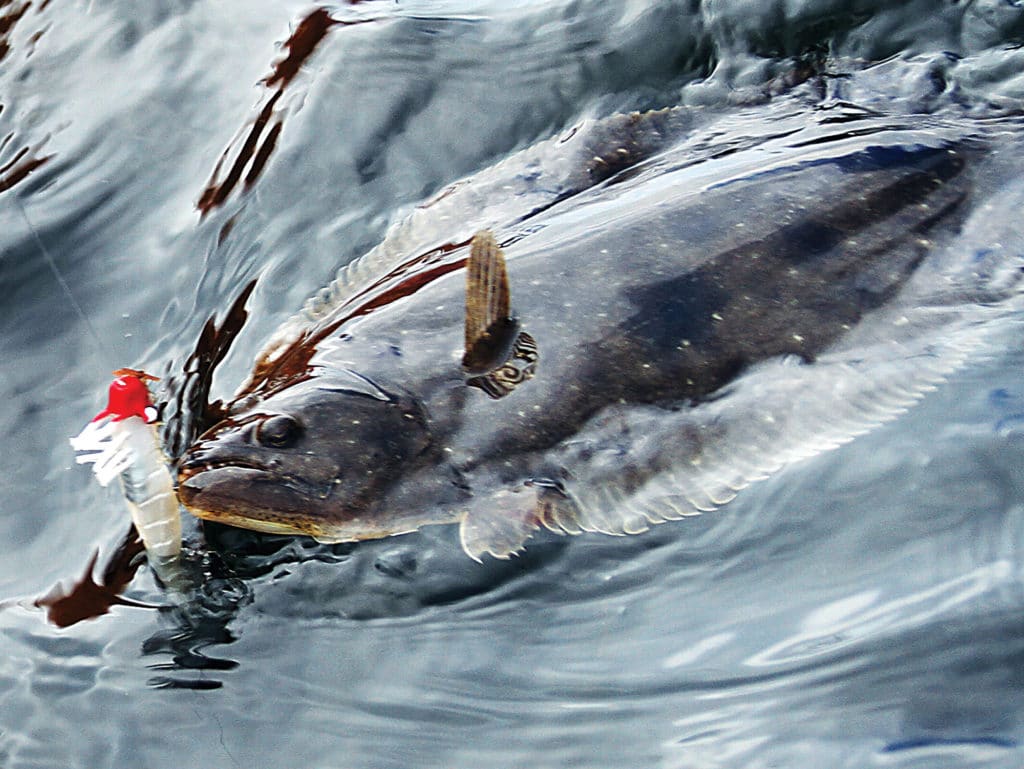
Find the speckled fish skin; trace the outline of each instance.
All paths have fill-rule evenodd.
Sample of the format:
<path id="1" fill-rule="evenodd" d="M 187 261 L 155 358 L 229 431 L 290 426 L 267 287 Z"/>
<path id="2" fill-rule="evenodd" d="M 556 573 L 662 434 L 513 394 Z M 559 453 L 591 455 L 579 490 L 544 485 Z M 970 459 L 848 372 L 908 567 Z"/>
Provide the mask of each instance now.
<path id="1" fill-rule="evenodd" d="M 468 385 L 462 366 L 466 244 L 408 268 L 382 290 L 350 301 L 269 362 L 263 359 L 226 419 L 200 437 L 181 460 L 180 496 L 197 516 L 261 531 L 311 535 L 328 542 L 389 536 L 429 524 L 463 521 L 463 544 L 473 557 L 514 553 L 539 524 L 560 531 L 637 532 L 645 527 L 580 502 L 592 448 L 615 449 L 586 434 L 602 417 L 635 406 L 677 416 L 718 397 L 761 362 L 792 355 L 809 365 L 875 312 L 900 298 L 900 291 L 930 253 L 961 224 L 972 194 L 972 168 L 980 144 L 932 131 L 921 140 L 879 133 L 872 141 L 853 142 L 844 135 L 823 148 L 791 142 L 782 158 L 754 151 L 695 175 L 685 150 L 671 147 L 608 184 L 585 189 L 541 213 L 494 229 L 507 258 L 513 310 L 522 329 L 535 339 L 539 358 L 533 377 L 499 399 Z M 715 433 L 684 427 L 674 448 L 632 457 L 627 446 L 606 480 L 610 488 L 636 489 L 674 462 L 699 463 Z M 645 512 L 647 522 L 679 516 Z M 765 406 L 793 409 L 792 402 Z"/>

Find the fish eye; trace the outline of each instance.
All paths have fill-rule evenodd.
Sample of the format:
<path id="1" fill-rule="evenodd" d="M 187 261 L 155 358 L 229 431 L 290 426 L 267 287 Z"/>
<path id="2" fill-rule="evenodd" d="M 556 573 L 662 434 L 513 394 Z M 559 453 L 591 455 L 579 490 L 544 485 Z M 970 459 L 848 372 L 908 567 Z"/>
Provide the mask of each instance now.
<path id="1" fill-rule="evenodd" d="M 298 421 L 289 415 L 279 414 L 270 417 L 259 423 L 256 432 L 256 438 L 260 444 L 275 448 L 285 448 L 295 444 L 301 434 L 301 427 Z"/>

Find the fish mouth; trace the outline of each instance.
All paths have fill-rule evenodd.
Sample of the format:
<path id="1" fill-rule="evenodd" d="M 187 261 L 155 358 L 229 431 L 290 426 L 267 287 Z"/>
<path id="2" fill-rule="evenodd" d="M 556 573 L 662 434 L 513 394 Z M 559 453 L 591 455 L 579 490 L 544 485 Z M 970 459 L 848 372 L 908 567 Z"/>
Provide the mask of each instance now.
<path id="1" fill-rule="evenodd" d="M 242 499 L 251 495 L 245 493 L 247 489 L 266 481 L 267 471 L 262 468 L 242 466 L 233 463 L 215 464 L 210 462 L 179 468 L 178 479 L 178 494 L 181 501 L 190 511 L 200 517 L 210 517 L 240 511 Z"/>
<path id="2" fill-rule="evenodd" d="M 265 533 L 295 535 L 314 535 L 319 529 L 317 522 L 313 520 L 304 502 L 308 497 L 296 488 L 295 480 L 275 474 L 270 469 L 253 463 L 225 462 L 210 462 L 195 460 L 180 465 L 178 473 L 178 498 L 189 512 L 199 518 Z"/>
<path id="3" fill-rule="evenodd" d="M 180 501 L 190 513 L 201 519 L 268 534 L 311 537 L 324 544 L 378 539 L 415 530 L 420 524 L 386 524 L 356 517 L 352 522 L 328 513 L 318 514 L 314 507 L 316 495 L 312 497 L 299 487 L 300 481 L 253 462 L 209 462 L 196 459 L 180 465 L 178 475 L 178 495 Z"/>
<path id="4" fill-rule="evenodd" d="M 264 484 L 269 483 L 296 490 L 310 486 L 302 478 L 282 471 L 280 467 L 245 459 L 234 458 L 226 460 L 213 461 L 200 459 L 193 459 L 180 463 L 177 469 L 179 488 L 188 488 L 191 492 L 218 483 L 236 483 L 247 485 L 255 483 Z"/>
<path id="5" fill-rule="evenodd" d="M 211 460 L 197 457 L 192 459 L 184 459 L 178 463 L 177 472 L 179 481 L 186 481 L 202 473 L 234 468 L 245 471 L 270 472 L 270 468 L 259 462 L 237 458 L 218 460 Z"/>

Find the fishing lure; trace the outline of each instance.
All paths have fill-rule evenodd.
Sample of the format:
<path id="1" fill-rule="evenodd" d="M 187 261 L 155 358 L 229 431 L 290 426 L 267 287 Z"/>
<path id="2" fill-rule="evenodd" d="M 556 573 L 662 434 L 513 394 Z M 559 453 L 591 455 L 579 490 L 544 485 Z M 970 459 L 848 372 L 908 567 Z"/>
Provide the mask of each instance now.
<path id="1" fill-rule="evenodd" d="M 75 451 L 81 453 L 75 458 L 78 464 L 92 463 L 94 475 L 104 488 L 116 477 L 120 477 L 123 492 L 134 524 L 152 561 L 166 563 L 178 557 L 181 549 L 181 521 L 178 501 L 154 424 L 158 410 L 153 406 L 146 383 L 157 379 L 138 370 L 120 369 L 114 372 L 115 379 L 110 386 L 107 407 L 93 418 L 78 436 L 69 439 Z"/>

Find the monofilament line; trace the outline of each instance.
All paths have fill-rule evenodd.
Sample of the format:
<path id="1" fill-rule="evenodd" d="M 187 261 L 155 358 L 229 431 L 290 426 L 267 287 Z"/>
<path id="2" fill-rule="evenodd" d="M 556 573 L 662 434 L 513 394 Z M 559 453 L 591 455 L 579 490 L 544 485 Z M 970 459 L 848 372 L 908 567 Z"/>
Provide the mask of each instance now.
<path id="1" fill-rule="evenodd" d="M 107 351 L 101 339 L 72 292 L 68 284 L 60 272 L 54 259 L 46 247 L 39 233 L 28 217 L 27 212 L 20 198 L 14 196 L 18 209 L 28 228 L 39 250 L 72 307 L 86 327 L 89 334 L 92 338 L 101 354 L 105 354 Z"/>

